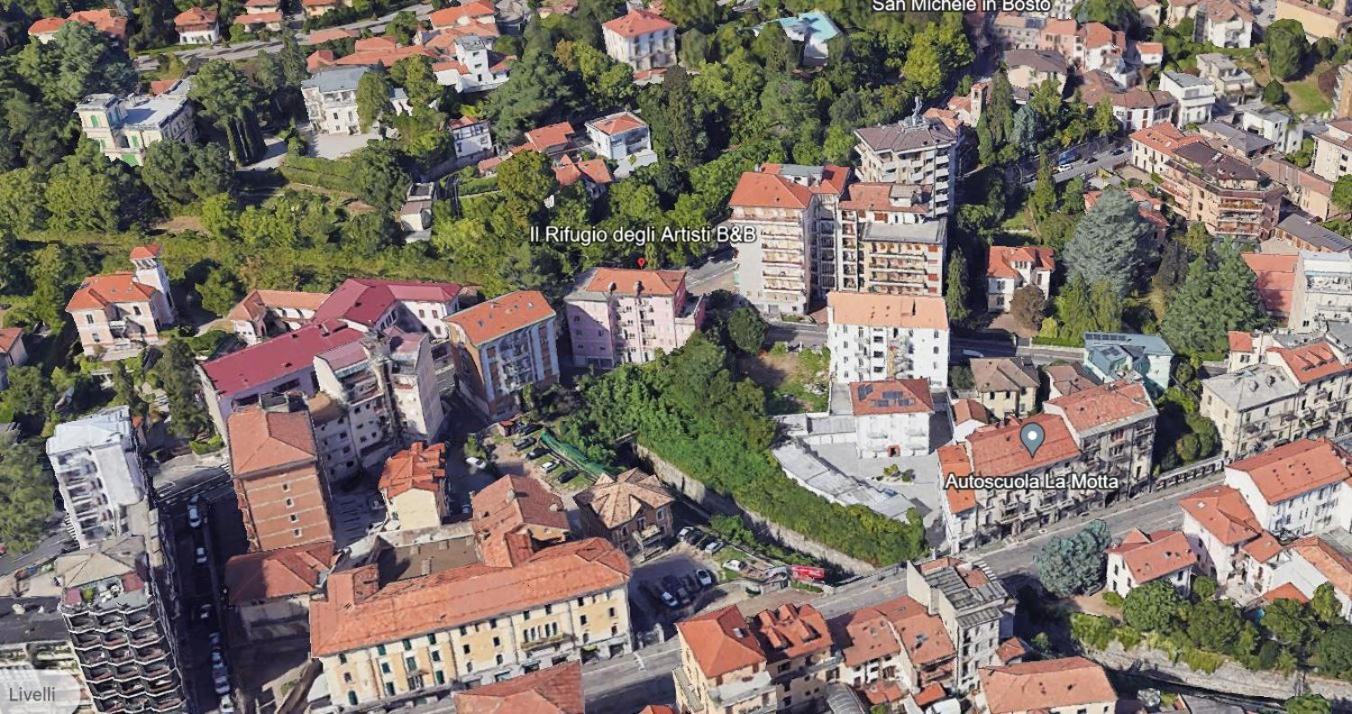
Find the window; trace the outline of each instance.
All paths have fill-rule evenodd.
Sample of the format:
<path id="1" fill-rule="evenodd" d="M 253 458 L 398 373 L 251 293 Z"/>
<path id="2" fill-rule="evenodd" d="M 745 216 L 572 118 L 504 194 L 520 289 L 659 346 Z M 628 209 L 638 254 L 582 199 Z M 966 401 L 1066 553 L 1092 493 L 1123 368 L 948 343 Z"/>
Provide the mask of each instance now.
<path id="1" fill-rule="evenodd" d="M 501 665 L 504 663 L 504 659 L 503 655 L 499 654 L 495 657 L 496 664 Z"/>
<path id="2" fill-rule="evenodd" d="M 380 666 L 381 672 L 385 674 L 391 673 L 391 668 L 389 662 L 382 662 Z"/>
<path id="3" fill-rule="evenodd" d="M 345 672 L 343 675 L 343 680 L 345 683 L 349 683 L 352 681 L 352 677 L 351 673 Z"/>
<path id="4" fill-rule="evenodd" d="M 407 651 L 412 648 L 410 639 L 403 639 L 402 643 L 404 650 Z"/>
<path id="5" fill-rule="evenodd" d="M 609 617 L 614 618 L 616 615 L 616 608 L 612 607 L 608 609 L 608 613 Z"/>
<path id="6" fill-rule="evenodd" d="M 470 645 L 466 644 L 462 646 L 462 650 L 464 654 L 468 655 L 469 654 L 471 649 Z"/>
<path id="7" fill-rule="evenodd" d="M 405 666 L 406 672 L 413 672 L 418 670 L 418 665 L 415 658 L 411 657 L 407 657 L 405 660 Z"/>
<path id="8" fill-rule="evenodd" d="M 395 696 L 395 684 L 388 682 L 384 684 L 385 691 L 387 696 Z"/>
<path id="9" fill-rule="evenodd" d="M 437 640 L 436 633 L 432 633 L 427 635 L 427 639 L 429 644 L 436 644 Z"/>
<path id="10" fill-rule="evenodd" d="M 289 519 L 291 523 L 297 523 L 299 519 L 298 515 L 296 514 L 290 514 Z"/>
<path id="11" fill-rule="evenodd" d="M 548 603 L 545 607 L 545 614 L 547 615 L 552 614 L 552 605 Z"/>
<path id="12" fill-rule="evenodd" d="M 347 694 L 347 700 L 350 705 L 355 705 L 359 702 L 356 693 L 353 691 L 349 691 Z"/>
<path id="13" fill-rule="evenodd" d="M 588 619 L 586 615 L 582 615 L 581 617 L 580 615 L 580 624 L 584 626 L 588 623 Z"/>
<path id="14" fill-rule="evenodd" d="M 294 529 L 293 532 L 293 536 L 296 538 L 300 538 L 302 534 L 302 529 Z"/>
<path id="15" fill-rule="evenodd" d="M 347 662 L 347 655 L 345 654 L 339 654 L 338 659 L 340 664 L 346 664 Z"/>
<path id="16" fill-rule="evenodd" d="M 434 650 L 431 654 L 431 660 L 434 662 L 440 662 L 442 658 L 439 650 Z"/>
<path id="17" fill-rule="evenodd" d="M 282 485 L 282 491 L 285 492 L 289 492 L 290 490 L 290 486 L 291 486 L 289 482 L 284 482 Z"/>
<path id="18" fill-rule="evenodd" d="M 377 651 L 378 655 L 382 656 L 386 655 L 386 646 L 382 644 L 377 646 Z"/>
<path id="19" fill-rule="evenodd" d="M 92 313 L 86 313 L 86 324 L 94 324 L 94 317 Z"/>
<path id="20" fill-rule="evenodd" d="M 500 638 L 496 636 L 494 637 L 493 638 L 493 645 L 495 648 L 500 647 Z"/>
<path id="21" fill-rule="evenodd" d="M 436 684 L 441 685 L 445 684 L 445 674 L 441 671 L 437 671 L 433 673 Z"/>
<path id="22" fill-rule="evenodd" d="M 285 506 L 288 508 L 294 507 L 294 500 L 290 498 L 286 498 L 285 501 Z"/>

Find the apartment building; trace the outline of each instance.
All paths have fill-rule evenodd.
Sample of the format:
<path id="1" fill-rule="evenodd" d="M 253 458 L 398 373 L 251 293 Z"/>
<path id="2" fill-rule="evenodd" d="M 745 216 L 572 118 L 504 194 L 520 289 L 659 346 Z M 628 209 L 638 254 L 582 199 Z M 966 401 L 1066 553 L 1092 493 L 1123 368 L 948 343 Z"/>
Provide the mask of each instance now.
<path id="1" fill-rule="evenodd" d="M 1330 121 L 1324 131 L 1313 135 L 1315 142 L 1315 151 L 1311 169 L 1317 175 L 1331 182 L 1337 182 L 1339 178 L 1352 173 L 1352 116 Z"/>
<path id="2" fill-rule="evenodd" d="M 949 327 L 943 298 L 927 296 L 888 295 L 836 290 L 827 295 L 827 343 L 830 350 L 832 380 L 838 383 L 846 383 L 901 379 L 924 379 L 936 390 L 947 389 Z"/>
<path id="3" fill-rule="evenodd" d="M 366 66 L 350 66 L 333 68 L 318 72 L 301 83 L 301 93 L 311 125 L 317 134 L 358 134 L 361 130 L 356 99 L 356 91 L 361 77 L 372 69 Z"/>
<path id="4" fill-rule="evenodd" d="M 481 559 L 487 565 L 501 567 L 518 565 L 543 547 L 563 543 L 570 535 L 570 524 L 562 499 L 537 479 L 527 476 L 508 475 L 498 479 L 471 497 L 471 526 Z"/>
<path id="5" fill-rule="evenodd" d="M 175 316 L 168 278 L 159 260 L 161 249 L 157 244 L 133 248 L 129 256 L 135 271 L 90 276 L 84 279 L 69 300 L 66 309 L 75 323 L 84 355 L 94 358 L 109 357 L 119 359 L 138 353 L 145 345 L 161 343 L 160 331 L 175 322 Z"/>
<path id="6" fill-rule="evenodd" d="M 977 707 L 988 714 L 1111 714 L 1116 711 L 1118 697 L 1102 666 L 1082 656 L 1019 663 L 986 668 L 981 671 Z"/>
<path id="7" fill-rule="evenodd" d="M 1248 341 L 1253 352 L 1247 367 L 1203 380 L 1199 413 L 1214 421 L 1219 433 L 1223 454 L 1227 459 L 1243 458 L 1301 438 L 1340 437 L 1352 431 L 1352 352 L 1352 331 L 1344 322 L 1331 325 L 1321 338 L 1292 346 L 1269 345 L 1267 340 Z"/>
<path id="8" fill-rule="evenodd" d="M 676 25 L 663 18 L 660 14 L 644 9 L 630 8 L 627 14 L 602 24 L 602 33 L 607 54 L 613 59 L 629 66 L 638 72 L 662 69 L 676 63 Z"/>
<path id="9" fill-rule="evenodd" d="M 129 507 L 142 501 L 146 494 L 146 480 L 139 451 L 138 429 L 134 427 L 128 406 L 120 406 L 76 420 L 58 424 L 45 446 L 65 508 L 69 530 L 81 548 L 91 548 L 103 541 L 129 532 Z"/>
<path id="10" fill-rule="evenodd" d="M 921 115 L 918 110 L 906 119 L 894 124 L 855 129 L 856 144 L 855 149 L 859 156 L 860 178 L 864 182 L 891 183 L 914 186 L 929 197 L 931 217 L 947 216 L 951 205 L 950 187 L 952 173 L 958 171 L 958 137 L 941 122 Z"/>
<path id="11" fill-rule="evenodd" d="M 1293 204 L 1307 216 L 1302 216 L 1306 221 L 1310 218 L 1325 220 L 1338 216 L 1342 211 L 1332 203 L 1332 195 L 1333 183 L 1315 174 L 1307 168 L 1298 167 L 1288 161 L 1270 156 L 1263 156 L 1258 159 L 1255 166 L 1272 180 L 1285 188 L 1287 201 Z M 1352 241 L 1339 235 L 1340 243 L 1344 243 L 1352 250 Z M 1293 216 L 1302 217 L 1299 213 L 1293 213 L 1281 222 L 1284 223 Z M 1283 237 L 1279 230 L 1278 237 Z"/>
<path id="12" fill-rule="evenodd" d="M 1158 175 L 1163 173 L 1165 163 L 1175 156 L 1177 150 L 1189 144 L 1203 143 L 1204 139 L 1199 135 L 1190 133 L 1185 134 L 1177 127 L 1167 122 L 1152 125 L 1134 132 L 1130 135 L 1131 147 L 1131 162 L 1134 167 L 1149 174 Z"/>
<path id="13" fill-rule="evenodd" d="M 247 345 L 254 345 L 269 337 L 299 329 L 312 321 L 316 311 L 330 295 L 324 293 L 272 290 L 253 290 L 228 311 L 224 318 L 229 323 L 234 334 Z"/>
<path id="14" fill-rule="evenodd" d="M 41 676 L 45 681 L 48 673 L 63 673 L 71 677 L 57 690 L 54 703 L 65 702 L 78 705 L 71 714 L 88 714 L 93 711 L 92 699 L 84 682 L 80 662 L 68 637 L 66 619 L 60 611 L 60 598 L 56 596 L 25 596 L 5 597 L 0 602 L 11 614 L 5 627 L 0 628 L 0 667 L 9 670 L 37 670 L 45 673 Z"/>
<path id="15" fill-rule="evenodd" d="M 450 47 L 452 54 L 450 58 L 434 62 L 432 67 L 439 85 L 454 88 L 456 92 L 463 94 L 489 91 L 505 84 L 509 78 L 512 57 L 492 51 L 492 39 L 476 35 L 463 35 L 455 38 Z"/>
<path id="16" fill-rule="evenodd" d="M 1352 13 L 1345 3 L 1337 4 L 1330 8 L 1326 8 L 1321 4 L 1299 0 L 1276 0 L 1275 21 L 1290 19 L 1296 21 L 1302 28 L 1308 41 L 1312 43 L 1324 38 L 1336 42 L 1347 36 L 1348 32 L 1352 30 Z"/>
<path id="17" fill-rule="evenodd" d="M 842 661 L 840 679 L 859 692 L 884 687 L 890 683 L 900 684 L 903 691 L 919 693 L 935 687 L 952 686 L 957 652 L 941 618 L 911 596 L 903 596 L 835 618 L 831 622 Z"/>
<path id="18" fill-rule="evenodd" d="M 848 384 L 850 396 L 857 452 L 860 458 L 890 458 L 904 455 L 919 456 L 931 453 L 931 423 L 935 410 L 935 402 L 929 382 L 922 379 L 905 379 L 857 382 Z"/>
<path id="19" fill-rule="evenodd" d="M 481 413 L 494 420 L 506 419 L 520 411 L 518 396 L 523 388 L 542 389 L 556 383 L 560 374 L 557 350 L 556 313 L 543 294 L 537 291 L 518 291 L 489 300 L 447 318 L 460 393 Z"/>
<path id="20" fill-rule="evenodd" d="M 682 666 L 673 671 L 678 709 L 693 714 L 732 714 L 757 711 L 818 712 L 826 699 L 827 685 L 838 678 L 840 658 L 834 650 L 833 636 L 822 614 L 811 605 L 784 604 L 775 609 L 762 611 L 748 620 L 734 605 L 690 618 L 677 624 Z"/>
<path id="21" fill-rule="evenodd" d="M 274 550 L 248 552 L 231 557 L 225 567 L 224 578 L 230 606 L 240 625 L 248 642 L 253 645 L 308 636 L 308 614 L 311 597 L 321 593 L 324 581 L 337 564 L 342 554 L 334 548 L 334 542 L 325 541 Z"/>
<path id="22" fill-rule="evenodd" d="M 1103 333 L 1093 332 L 1084 334 L 1084 353 L 1083 364 L 1088 373 L 1103 383 L 1124 379 L 1137 379 L 1143 382 L 1152 395 L 1159 395 L 1169 389 L 1173 351 L 1163 339 L 1156 335 L 1149 335 L 1126 333 Z"/>
<path id="23" fill-rule="evenodd" d="M 836 272 L 830 289 L 898 295 L 942 295 L 947 221 L 943 218 L 934 219 L 930 193 L 921 187 L 889 183 L 854 183 L 847 188 L 848 195 L 839 200 L 835 224 L 836 232 L 829 260 L 819 260 L 818 267 L 825 271 L 833 264 Z"/>
<path id="24" fill-rule="evenodd" d="M 964 439 L 937 451 L 943 475 L 983 477 L 994 480 L 971 490 L 957 483 L 945 489 L 945 499 L 941 503 L 949 546 L 956 552 L 1037 529 L 1073 515 L 1087 513 L 1119 499 L 1136 495 L 1150 487 L 1156 411 L 1146 389 L 1140 382 L 1122 381 L 1089 387 L 1044 402 L 1042 413 L 977 429 Z M 1032 455 L 1021 445 L 1020 430 L 1029 423 L 1040 425 L 1045 435 L 1042 446 Z M 1020 480 L 1040 480 L 1044 488 L 999 488 L 1003 482 L 1014 483 Z M 1075 481 L 1071 476 L 1090 473 L 1098 478 L 1094 483 Z"/>
<path id="25" fill-rule="evenodd" d="M 1302 439 L 1282 445 L 1258 455 L 1230 463 L 1226 466 L 1224 483 L 1240 493 L 1260 527 L 1282 540 L 1319 533 L 1344 524 L 1347 519 L 1339 513 L 1340 500 L 1347 500 L 1343 484 L 1352 474 L 1348 454 L 1326 439 Z"/>
<path id="26" fill-rule="evenodd" d="M 133 166 L 143 165 L 146 148 L 152 144 L 165 140 L 191 144 L 197 140 L 193 109 L 185 90 L 153 96 L 137 96 L 121 97 L 111 94 L 95 94 L 84 98 L 76 107 L 75 111 L 80 120 L 81 132 L 85 137 L 98 143 L 105 156 L 112 160 L 121 160 Z"/>
<path id="27" fill-rule="evenodd" d="M 633 112 L 624 111 L 586 122 L 585 128 L 592 150 L 597 156 L 617 165 L 616 175 L 623 178 L 637 169 L 658 162 L 658 156 L 652 148 L 649 126 Z"/>
<path id="28" fill-rule="evenodd" d="M 1352 252 L 1313 252 L 1302 250 L 1297 259 L 1292 295 L 1292 305 L 1288 323 L 1289 327 L 1296 330 L 1316 330 L 1327 324 L 1352 322 Z"/>
<path id="29" fill-rule="evenodd" d="M 1216 101 L 1215 88 L 1212 82 L 1195 75 L 1172 71 L 1164 71 L 1160 77 L 1159 89 L 1174 97 L 1175 101 L 1172 123 L 1179 127 L 1209 122 L 1211 118 L 1212 109 Z"/>
<path id="30" fill-rule="evenodd" d="M 956 654 L 951 665 L 951 679 L 943 683 L 954 692 L 966 692 L 978 686 L 981 668 L 997 663 L 999 644 L 1013 636 L 1015 601 L 985 563 L 947 556 L 924 562 L 907 562 L 906 567 L 906 592 L 941 621 Z"/>
<path id="31" fill-rule="evenodd" d="M 1241 68 L 1227 55 L 1216 53 L 1204 53 L 1196 56 L 1198 76 L 1212 82 L 1216 95 L 1232 103 L 1239 103 L 1258 95 L 1258 88 L 1255 80 L 1247 71 Z"/>
<path id="32" fill-rule="evenodd" d="M 1021 49 L 1033 49 L 1038 47 L 1046 19 L 1021 13 L 1001 12 L 994 17 L 991 28 L 999 47 L 1006 52 Z"/>
<path id="33" fill-rule="evenodd" d="M 575 496 L 583 525 L 589 535 L 605 538 L 632 556 L 644 554 L 669 541 L 675 533 L 672 509 L 675 500 L 660 479 L 635 467 L 618 475 L 603 474 L 590 486 Z"/>
<path id="34" fill-rule="evenodd" d="M 1191 143 L 1179 147 L 1159 166 L 1160 186 L 1175 213 L 1190 222 L 1202 222 L 1213 236 L 1257 243 L 1266 238 L 1275 226 L 1283 190 L 1247 163 L 1203 143 Z"/>
<path id="35" fill-rule="evenodd" d="M 1041 290 L 1045 299 L 1049 298 L 1051 277 L 1056 267 L 1053 249 L 1037 246 L 991 246 L 988 251 L 988 261 L 986 270 L 988 310 L 992 312 L 1007 312 L 1011 311 L 1014 292 L 1027 285 L 1032 285 Z"/>
<path id="36" fill-rule="evenodd" d="M 54 577 L 61 592 L 59 611 L 65 620 L 66 629 L 95 708 L 99 712 L 137 711 L 170 713 L 188 710 L 190 706 L 180 671 L 181 656 L 169 614 L 177 608 L 170 595 L 160 589 L 159 578 L 166 561 L 155 536 L 129 532 L 56 559 Z"/>
<path id="37" fill-rule="evenodd" d="M 233 485 L 251 551 L 266 551 L 334 540 L 334 535 L 329 513 L 331 495 L 329 486 L 321 476 L 310 416 L 296 399 L 282 398 L 232 414 L 228 423 L 229 447 Z"/>
<path id="38" fill-rule="evenodd" d="M 1182 528 L 1198 558 L 1197 568 L 1200 572 L 1212 576 L 1224 587 L 1242 583 L 1254 578 L 1251 555 L 1263 550 L 1280 549 L 1274 538 L 1263 530 L 1240 492 L 1229 486 L 1217 483 L 1181 498 L 1179 504 L 1184 516 Z M 1264 552 L 1261 557 L 1266 560 L 1272 553 Z"/>
<path id="39" fill-rule="evenodd" d="M 1063 92 L 1070 72 L 1068 63 L 1065 57 L 1054 50 L 1024 49 L 1007 50 L 1003 56 L 1010 84 L 1017 89 L 1030 93 L 1046 82 L 1051 81 L 1056 85 L 1058 93 Z"/>
<path id="40" fill-rule="evenodd" d="M 1036 367 L 1029 361 L 1013 358 L 971 358 L 970 364 L 973 380 L 974 397 L 995 420 L 1025 416 L 1037 410 L 1037 394 L 1041 381 Z"/>
<path id="41" fill-rule="evenodd" d="M 1249 48 L 1251 45 L 1255 18 L 1247 2 L 1232 0 L 1199 0 L 1193 13 L 1194 25 L 1194 40 L 1225 48 Z"/>
<path id="42" fill-rule="evenodd" d="M 429 444 L 417 441 L 409 447 L 396 453 L 385 462 L 377 487 L 387 507 L 388 516 L 395 525 L 397 530 L 412 530 L 438 527 L 449 514 L 446 475 L 446 443 Z"/>
<path id="43" fill-rule="evenodd" d="M 515 566 L 502 567 L 479 562 L 471 552 L 462 564 L 422 575 L 418 570 L 397 579 L 373 561 L 329 575 L 325 595 L 310 604 L 310 641 L 312 655 L 321 661 L 333 701 L 339 706 L 358 706 L 447 693 L 454 689 L 490 684 L 583 658 L 619 656 L 632 650 L 627 592 L 631 566 L 623 553 L 604 540 L 592 538 L 551 546 L 533 554 Z"/>
<path id="44" fill-rule="evenodd" d="M 1352 238 L 1345 237 L 1327 228 L 1308 215 L 1297 212 L 1291 212 L 1277 225 L 1273 240 L 1282 241 L 1272 245 L 1276 252 L 1308 252 L 1329 254 L 1346 253 L 1352 252 Z M 1313 256 L 1320 259 L 1329 256 Z"/>
<path id="45" fill-rule="evenodd" d="M 1333 531 L 1314 536 L 1301 538 L 1282 550 L 1267 564 L 1271 575 L 1266 583 L 1268 597 L 1289 596 L 1301 601 L 1309 601 L 1323 584 L 1332 585 L 1339 608 L 1339 615 L 1345 619 L 1352 615 L 1352 539 L 1346 531 Z"/>
<path id="46" fill-rule="evenodd" d="M 1107 550 L 1107 589 L 1125 598 L 1135 588 L 1157 581 L 1167 582 L 1186 598 L 1190 593 L 1194 565 L 1198 560 L 1185 533 L 1177 530 L 1159 531 L 1149 534 L 1134 527 L 1116 544 Z"/>
<path id="47" fill-rule="evenodd" d="M 848 168 L 831 166 L 815 167 L 774 164 L 763 164 L 753 171 L 743 173 L 729 201 L 731 215 L 728 224 L 743 235 L 754 236 L 754 241 L 738 244 L 738 266 L 735 275 L 739 293 L 768 316 L 805 315 L 813 298 L 819 298 L 832 288 L 836 276 L 835 251 L 836 212 L 849 175 Z"/>
<path id="48" fill-rule="evenodd" d="M 494 147 L 490 124 L 485 120 L 462 116 L 451 122 L 450 127 L 456 158 L 467 163 L 489 158 L 493 155 Z"/>
<path id="49" fill-rule="evenodd" d="M 654 360 L 659 350 L 669 353 L 682 346 L 702 325 L 705 312 L 704 300 L 687 294 L 684 271 L 593 268 L 579 276 L 572 291 L 564 299 L 564 313 L 570 335 L 574 366 L 606 369 L 627 363 L 641 364 Z"/>

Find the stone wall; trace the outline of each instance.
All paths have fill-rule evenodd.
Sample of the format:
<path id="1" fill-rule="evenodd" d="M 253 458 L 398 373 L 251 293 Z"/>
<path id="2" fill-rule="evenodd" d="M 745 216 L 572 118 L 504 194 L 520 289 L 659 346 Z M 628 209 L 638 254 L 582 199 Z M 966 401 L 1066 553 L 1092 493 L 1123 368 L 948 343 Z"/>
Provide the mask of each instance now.
<path id="1" fill-rule="evenodd" d="M 1344 681 L 1311 676 L 1286 675 L 1271 671 L 1251 671 L 1229 660 L 1212 674 L 1192 669 L 1182 662 L 1173 663 L 1164 652 L 1144 647 L 1138 647 L 1128 652 L 1115 642 L 1105 651 L 1089 651 L 1086 656 L 1107 668 L 1136 674 L 1165 682 L 1175 682 L 1192 687 L 1233 695 L 1264 698 L 1281 701 L 1303 692 L 1320 694 L 1336 705 L 1352 705 L 1352 684 Z M 1129 696 L 1131 692 L 1119 692 L 1123 696 Z M 1303 680 L 1304 692 L 1300 688 Z"/>
<path id="2" fill-rule="evenodd" d="M 857 575 L 869 575 L 878 571 L 875 566 L 847 555 L 820 543 L 798 532 L 775 523 L 757 513 L 742 508 L 733 499 L 707 488 L 704 483 L 686 474 L 641 445 L 636 445 L 638 454 L 650 463 L 651 471 L 665 483 L 699 505 L 705 510 L 714 514 L 739 517 L 757 533 L 767 535 L 784 546 L 809 555 Z"/>

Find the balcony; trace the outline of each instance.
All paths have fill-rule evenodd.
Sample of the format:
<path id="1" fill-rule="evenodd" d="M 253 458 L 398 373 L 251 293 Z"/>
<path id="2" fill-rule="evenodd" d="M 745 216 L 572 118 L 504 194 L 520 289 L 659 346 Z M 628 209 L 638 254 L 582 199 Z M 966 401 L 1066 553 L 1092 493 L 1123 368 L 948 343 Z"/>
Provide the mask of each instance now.
<path id="1" fill-rule="evenodd" d="M 551 647 L 555 647 L 562 644 L 572 642 L 574 638 L 572 634 L 568 633 L 560 633 L 554 636 L 533 640 L 524 640 L 519 644 L 519 648 L 523 651 L 528 653 Z"/>

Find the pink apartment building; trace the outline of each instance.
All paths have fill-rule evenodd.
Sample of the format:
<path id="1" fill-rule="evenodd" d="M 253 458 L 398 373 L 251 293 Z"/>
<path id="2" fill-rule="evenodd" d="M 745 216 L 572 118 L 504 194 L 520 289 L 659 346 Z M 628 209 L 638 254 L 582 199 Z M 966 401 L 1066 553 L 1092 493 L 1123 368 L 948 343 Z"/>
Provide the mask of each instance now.
<path id="1" fill-rule="evenodd" d="M 68 303 L 67 311 L 75 322 L 84 354 L 96 358 L 109 354 L 122 357 L 138 352 L 144 345 L 160 343 L 159 330 L 174 323 L 174 312 L 167 275 L 159 261 L 160 246 L 137 246 L 129 253 L 135 271 L 92 276 L 83 281 Z"/>
<path id="2" fill-rule="evenodd" d="M 596 268 L 583 274 L 565 300 L 565 313 L 572 344 L 574 366 L 609 368 L 624 363 L 645 363 L 655 358 L 658 349 L 670 352 L 683 345 L 702 323 L 704 316 L 704 302 L 699 299 L 690 300 L 685 286 L 685 271 Z"/>

